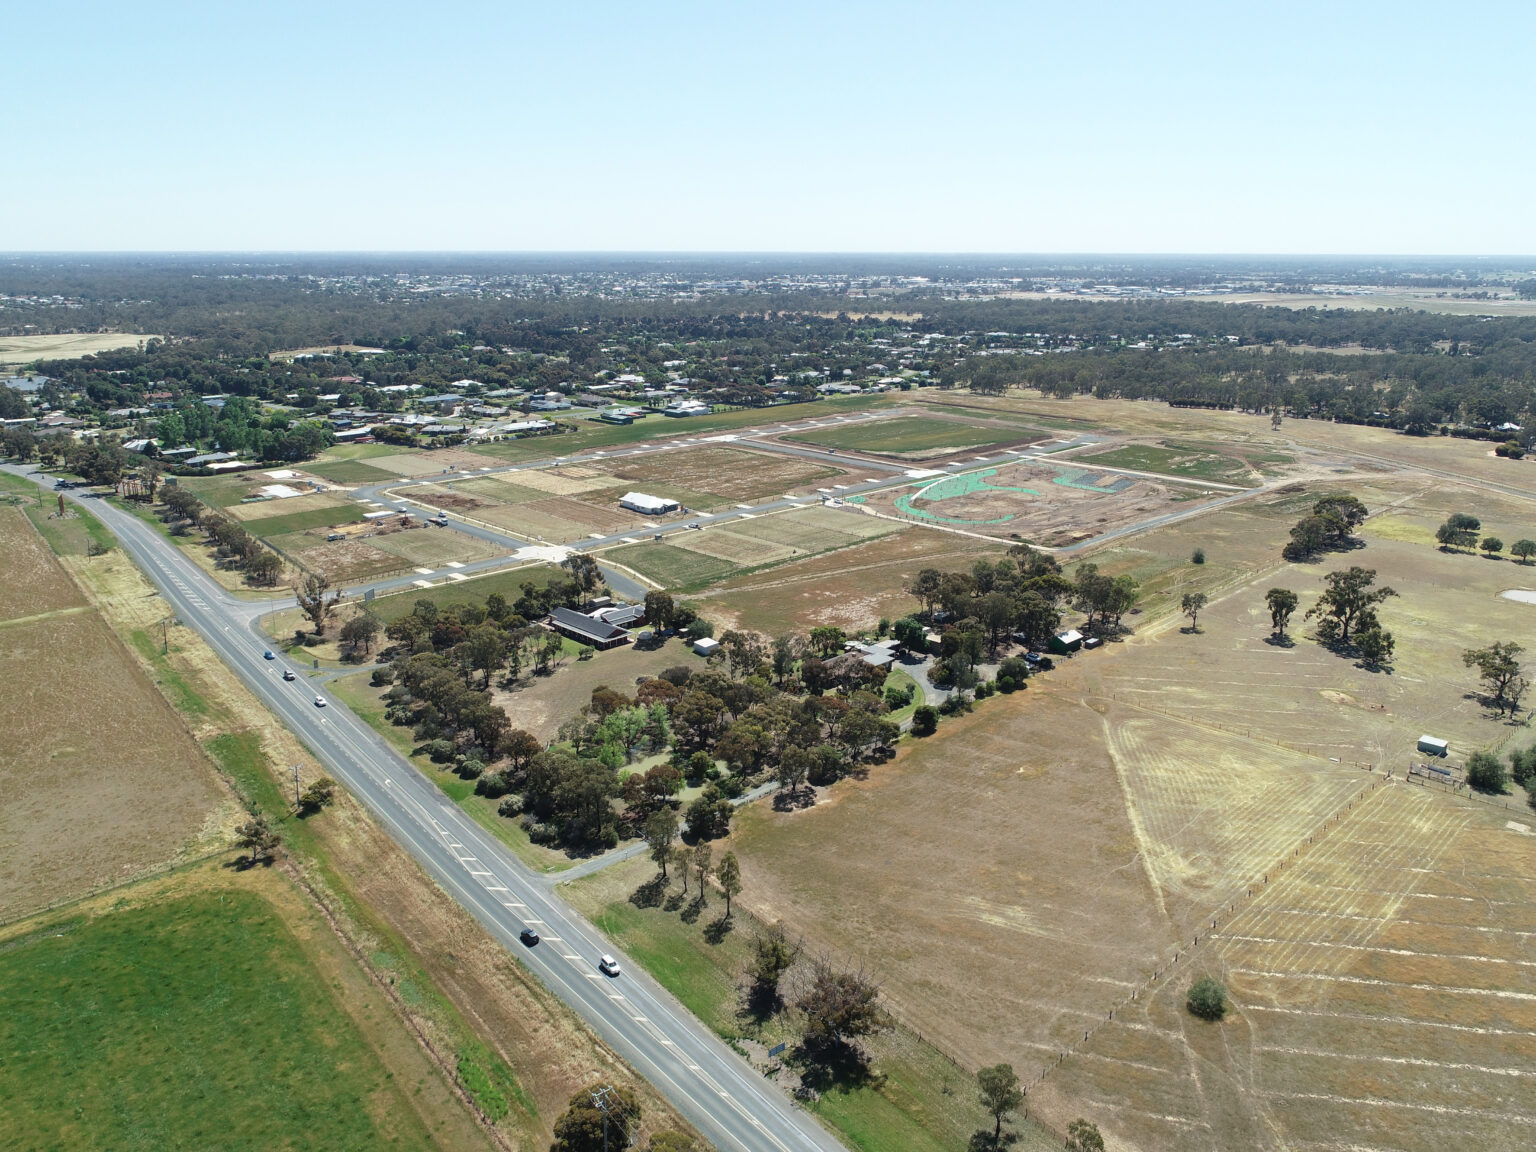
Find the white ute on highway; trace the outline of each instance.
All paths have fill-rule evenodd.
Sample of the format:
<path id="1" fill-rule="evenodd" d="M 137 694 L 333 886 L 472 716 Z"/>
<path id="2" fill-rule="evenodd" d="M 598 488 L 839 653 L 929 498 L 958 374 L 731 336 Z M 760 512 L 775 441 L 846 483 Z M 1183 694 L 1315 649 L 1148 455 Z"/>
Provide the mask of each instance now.
<path id="1" fill-rule="evenodd" d="M 620 973 L 621 969 L 618 961 L 610 955 L 604 954 L 600 959 L 598 966 L 603 973 L 612 977 L 617 977 Z"/>

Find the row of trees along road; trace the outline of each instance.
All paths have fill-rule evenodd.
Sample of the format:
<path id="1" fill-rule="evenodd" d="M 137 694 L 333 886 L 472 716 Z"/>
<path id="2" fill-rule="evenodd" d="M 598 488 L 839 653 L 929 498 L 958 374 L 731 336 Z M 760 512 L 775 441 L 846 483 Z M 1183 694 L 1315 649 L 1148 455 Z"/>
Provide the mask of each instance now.
<path id="1" fill-rule="evenodd" d="M 281 558 L 248 532 L 241 524 L 208 507 L 192 493 L 179 486 L 166 485 L 161 488 L 163 507 L 160 514 L 173 535 L 184 535 L 195 529 L 203 531 L 216 550 L 216 556 L 221 563 L 241 571 L 249 584 L 270 587 L 277 583 L 285 569 Z"/>

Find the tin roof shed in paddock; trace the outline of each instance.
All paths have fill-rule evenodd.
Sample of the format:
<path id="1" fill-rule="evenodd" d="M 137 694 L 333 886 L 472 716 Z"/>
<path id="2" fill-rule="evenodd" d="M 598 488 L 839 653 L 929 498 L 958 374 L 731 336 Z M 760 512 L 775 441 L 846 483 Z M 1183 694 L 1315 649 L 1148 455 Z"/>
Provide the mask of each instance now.
<path id="1" fill-rule="evenodd" d="M 1422 753 L 1442 757 L 1448 755 L 1448 741 L 1428 735 L 1422 735 L 1418 738 L 1417 750 Z"/>
<path id="2" fill-rule="evenodd" d="M 1048 644 L 1049 649 L 1053 654 L 1065 655 L 1073 653 L 1079 650 L 1083 644 L 1084 636 L 1078 631 L 1074 629 L 1062 632 L 1052 636 Z"/>
<path id="3" fill-rule="evenodd" d="M 628 492 L 618 501 L 621 507 L 647 515 L 661 515 L 680 509 L 679 501 L 653 496 L 639 492 Z"/>

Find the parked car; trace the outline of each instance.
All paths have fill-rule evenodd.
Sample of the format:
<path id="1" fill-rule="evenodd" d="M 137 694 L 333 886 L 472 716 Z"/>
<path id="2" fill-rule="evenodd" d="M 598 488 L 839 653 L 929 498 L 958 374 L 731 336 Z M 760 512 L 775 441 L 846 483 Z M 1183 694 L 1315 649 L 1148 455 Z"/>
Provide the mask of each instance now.
<path id="1" fill-rule="evenodd" d="M 598 966 L 603 973 L 612 977 L 617 977 L 621 971 L 619 963 L 616 959 L 606 954 L 604 954 L 600 959 Z"/>
<path id="2" fill-rule="evenodd" d="M 519 937 L 522 943 L 530 947 L 536 945 L 540 942 L 540 937 L 538 933 L 530 927 L 526 926 L 520 930 Z"/>

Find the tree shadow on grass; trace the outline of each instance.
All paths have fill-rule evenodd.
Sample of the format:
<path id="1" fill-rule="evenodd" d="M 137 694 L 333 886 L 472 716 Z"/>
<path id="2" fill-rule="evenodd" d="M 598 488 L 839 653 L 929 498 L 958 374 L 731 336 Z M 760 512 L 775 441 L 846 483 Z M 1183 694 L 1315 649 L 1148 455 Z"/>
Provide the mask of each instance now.
<path id="1" fill-rule="evenodd" d="M 658 874 L 635 889 L 628 901 L 638 908 L 653 908 L 661 906 L 665 898 L 668 885 L 666 878 Z"/>
<path id="2" fill-rule="evenodd" d="M 1288 649 L 1294 648 L 1296 644 L 1295 640 L 1289 635 L 1280 635 L 1272 634 L 1264 639 L 1264 643 L 1274 647 Z"/>
<path id="3" fill-rule="evenodd" d="M 741 997 L 737 1012 L 737 1018 L 759 1027 L 766 1023 L 785 1008 L 785 1002 L 776 984 L 761 984 L 750 978 L 741 993 Z"/>
<path id="4" fill-rule="evenodd" d="M 998 1136 L 991 1131 L 980 1129 L 972 1134 L 967 1145 L 967 1152 L 1002 1152 L 1017 1142 L 1018 1134 L 1005 1130 Z"/>
<path id="5" fill-rule="evenodd" d="M 734 926 L 730 918 L 724 915 L 711 922 L 703 929 L 703 936 L 706 942 L 712 945 L 719 945 L 732 930 Z"/>
<path id="6" fill-rule="evenodd" d="M 775 811 L 784 812 L 806 809 L 816 804 L 816 791 L 814 787 L 802 786 L 791 789 L 781 790 L 774 794 L 773 807 Z"/>
<path id="7" fill-rule="evenodd" d="M 867 1086 L 877 1086 L 882 1079 L 871 1067 L 868 1054 L 857 1046 L 841 1042 L 815 1044 L 803 1043 L 792 1051 L 791 1062 L 799 1072 L 801 1082 L 796 1094 L 817 1096 L 834 1089 L 845 1091 Z"/>
<path id="8" fill-rule="evenodd" d="M 690 925 L 696 922 L 707 905 L 706 898 L 697 895 L 682 911 L 680 917 L 683 922 Z"/>
<path id="9" fill-rule="evenodd" d="M 671 894 L 667 897 L 663 906 L 664 910 L 670 912 L 675 912 L 682 908 L 686 898 L 685 894 L 679 892 Z"/>

